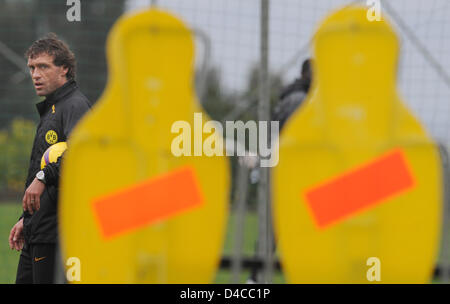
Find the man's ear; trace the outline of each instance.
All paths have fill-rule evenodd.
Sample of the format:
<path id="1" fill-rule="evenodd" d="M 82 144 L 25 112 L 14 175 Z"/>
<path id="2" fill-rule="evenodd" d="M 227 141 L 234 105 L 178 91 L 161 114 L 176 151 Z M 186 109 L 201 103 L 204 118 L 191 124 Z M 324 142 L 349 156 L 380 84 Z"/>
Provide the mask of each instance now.
<path id="1" fill-rule="evenodd" d="M 63 71 L 64 75 L 66 78 L 67 80 L 67 75 L 69 68 L 68 67 L 64 67 L 63 65 L 62 69 L 62 73 Z"/>

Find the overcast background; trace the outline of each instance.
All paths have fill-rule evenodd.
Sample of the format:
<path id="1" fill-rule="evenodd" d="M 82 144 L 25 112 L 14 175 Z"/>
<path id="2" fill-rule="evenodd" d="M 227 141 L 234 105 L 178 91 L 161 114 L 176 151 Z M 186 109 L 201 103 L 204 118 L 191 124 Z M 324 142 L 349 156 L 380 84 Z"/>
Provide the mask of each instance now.
<path id="1" fill-rule="evenodd" d="M 211 64 L 220 67 L 224 86 L 229 90 L 238 92 L 244 89 L 248 78 L 249 67 L 259 60 L 260 16 L 260 0 L 128 0 L 125 4 L 126 10 L 131 11 L 154 4 L 180 16 L 193 28 L 200 29 L 208 35 L 212 45 Z M 270 70 L 280 74 L 286 83 L 297 77 L 301 62 L 310 55 L 309 42 L 319 22 L 335 9 L 355 1 L 341 0 L 271 0 L 270 5 L 270 35 L 269 40 Z M 398 25 L 398 20 L 387 17 L 396 28 L 401 40 L 401 52 L 399 72 L 399 87 L 405 100 L 425 124 L 433 135 L 441 141 L 450 142 L 449 120 L 450 116 L 450 85 L 425 58 Z M 430 54 L 439 64 L 448 77 L 450 70 L 450 0 L 390 0 L 389 2 L 408 27 Z M 198 42 L 197 60 L 201 61 L 202 45 Z M 381 1 L 382 13 L 388 14 Z"/>

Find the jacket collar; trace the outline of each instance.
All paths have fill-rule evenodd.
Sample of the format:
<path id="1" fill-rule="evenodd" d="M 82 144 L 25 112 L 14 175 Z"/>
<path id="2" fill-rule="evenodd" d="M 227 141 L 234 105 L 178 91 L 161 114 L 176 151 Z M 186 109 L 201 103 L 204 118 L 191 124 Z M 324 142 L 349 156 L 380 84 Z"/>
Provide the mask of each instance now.
<path id="1" fill-rule="evenodd" d="M 36 104 L 37 109 L 41 117 L 44 114 L 47 108 L 55 104 L 60 100 L 77 88 L 77 85 L 75 81 L 76 80 L 70 79 L 63 85 L 50 94 L 46 96 L 45 100 Z"/>

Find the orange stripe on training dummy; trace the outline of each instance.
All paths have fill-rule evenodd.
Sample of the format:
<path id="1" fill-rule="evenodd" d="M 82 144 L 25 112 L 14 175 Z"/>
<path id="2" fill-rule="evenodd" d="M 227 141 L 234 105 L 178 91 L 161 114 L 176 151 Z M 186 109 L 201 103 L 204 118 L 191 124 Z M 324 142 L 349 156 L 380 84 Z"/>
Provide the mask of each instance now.
<path id="1" fill-rule="evenodd" d="M 147 226 L 157 221 L 164 220 L 175 215 L 201 205 L 204 202 L 192 168 L 183 168 L 158 177 L 154 177 L 144 182 L 94 200 L 93 205 L 94 212 L 100 225 L 102 233 L 105 238 L 110 238 L 129 231 Z"/>
<path id="2" fill-rule="evenodd" d="M 408 167 L 404 154 L 401 150 L 393 150 L 358 169 L 347 172 L 319 186 L 313 188 L 306 192 L 306 199 L 319 228 L 323 228 L 353 215 L 363 210 L 376 205 L 389 198 L 413 187 L 414 183 L 413 178 Z"/>

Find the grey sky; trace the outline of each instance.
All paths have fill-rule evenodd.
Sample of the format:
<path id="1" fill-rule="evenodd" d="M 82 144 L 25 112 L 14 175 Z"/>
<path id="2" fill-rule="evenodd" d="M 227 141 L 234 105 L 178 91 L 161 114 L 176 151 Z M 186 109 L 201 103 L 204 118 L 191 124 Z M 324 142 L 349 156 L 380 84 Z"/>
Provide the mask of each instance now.
<path id="1" fill-rule="evenodd" d="M 230 91 L 240 91 L 245 87 L 249 65 L 259 60 L 259 27 L 260 23 L 259 0 L 156 0 L 158 7 L 165 9 L 183 18 L 190 27 L 200 29 L 208 35 L 212 43 L 212 64 L 220 67 L 224 86 Z M 281 71 L 285 82 L 291 81 L 297 76 L 301 62 L 309 55 L 308 43 L 319 22 L 333 10 L 352 1 L 346 0 L 270 0 L 270 70 Z M 424 58 L 403 32 L 396 28 L 402 42 L 399 75 L 399 87 L 406 102 L 425 124 L 433 135 L 440 140 L 450 143 L 450 88 Z M 436 60 L 440 63 L 448 75 L 450 71 L 450 4 L 450 0 L 389 0 L 390 3 Z M 148 6 L 151 0 L 128 0 L 128 9 Z M 202 57 L 201 47 L 198 47 L 197 57 Z M 388 18 L 396 26 L 397 21 Z M 382 4 L 382 13 L 386 13 Z"/>

